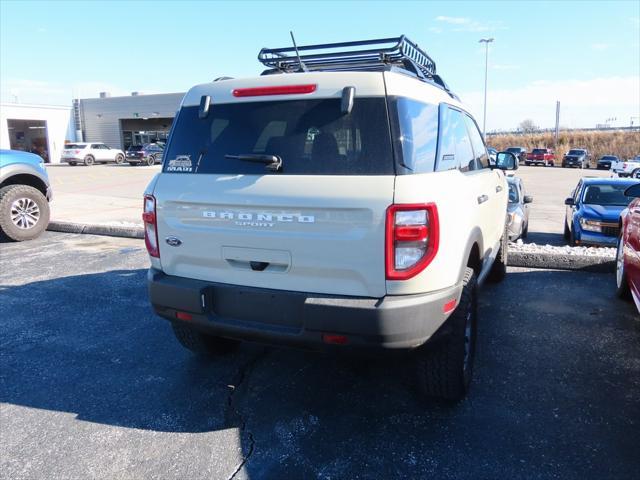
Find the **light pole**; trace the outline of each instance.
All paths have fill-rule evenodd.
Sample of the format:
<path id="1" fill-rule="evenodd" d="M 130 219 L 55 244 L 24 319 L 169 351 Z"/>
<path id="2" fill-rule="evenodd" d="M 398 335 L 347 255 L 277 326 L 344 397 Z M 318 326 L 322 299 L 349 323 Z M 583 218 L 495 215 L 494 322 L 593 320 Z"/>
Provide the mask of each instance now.
<path id="1" fill-rule="evenodd" d="M 480 39 L 478 43 L 485 43 L 485 74 L 484 97 L 484 107 L 483 130 L 483 138 L 487 139 L 486 138 L 486 122 L 487 100 L 487 87 L 488 65 L 488 49 L 489 43 L 493 42 L 495 38 L 489 38 L 485 39 Z"/>

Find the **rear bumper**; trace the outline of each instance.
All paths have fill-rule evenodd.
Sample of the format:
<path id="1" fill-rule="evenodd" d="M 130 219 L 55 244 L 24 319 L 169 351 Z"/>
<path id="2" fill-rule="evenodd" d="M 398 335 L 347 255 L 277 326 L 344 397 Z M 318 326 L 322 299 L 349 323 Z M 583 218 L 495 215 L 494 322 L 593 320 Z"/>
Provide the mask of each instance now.
<path id="1" fill-rule="evenodd" d="M 353 297 L 265 289 L 221 284 L 170 276 L 152 268 L 148 273 L 148 285 L 150 300 L 156 313 L 162 317 L 172 321 L 185 321 L 176 319 L 176 312 L 187 312 L 193 318 L 185 322 L 204 332 L 223 337 L 261 343 L 318 349 L 329 346 L 323 341 L 323 334 L 335 334 L 348 336 L 347 348 L 413 349 L 436 337 L 447 334 L 445 322 L 449 314 L 443 313 L 443 305 L 455 298 L 459 302 L 462 285 L 422 295 L 390 296 L 379 298 Z"/>

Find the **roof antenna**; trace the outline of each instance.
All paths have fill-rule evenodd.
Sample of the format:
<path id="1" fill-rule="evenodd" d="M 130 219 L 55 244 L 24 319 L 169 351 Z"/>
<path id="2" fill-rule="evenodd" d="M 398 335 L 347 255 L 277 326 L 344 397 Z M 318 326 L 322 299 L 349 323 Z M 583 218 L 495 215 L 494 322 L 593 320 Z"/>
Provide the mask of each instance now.
<path id="1" fill-rule="evenodd" d="M 290 31 L 290 33 L 293 44 L 299 64 L 299 71 L 304 71 L 304 72 L 308 71 L 306 66 L 302 61 L 300 57 L 297 45 L 292 31 Z"/>

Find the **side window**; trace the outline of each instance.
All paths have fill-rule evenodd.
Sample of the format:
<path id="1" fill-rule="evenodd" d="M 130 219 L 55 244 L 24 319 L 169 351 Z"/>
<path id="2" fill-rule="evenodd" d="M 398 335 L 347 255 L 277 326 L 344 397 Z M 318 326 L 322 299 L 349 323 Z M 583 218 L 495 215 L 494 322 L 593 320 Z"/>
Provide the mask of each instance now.
<path id="1" fill-rule="evenodd" d="M 574 192 L 574 196 L 573 194 L 574 199 L 574 203 L 578 203 L 580 195 L 582 188 L 582 182 L 580 181 Z"/>
<path id="2" fill-rule="evenodd" d="M 477 126 L 473 119 L 469 115 L 464 115 L 466 124 L 468 129 L 476 160 L 476 166 L 478 169 L 487 168 L 489 166 L 487 153 L 485 144 Z"/>
<path id="3" fill-rule="evenodd" d="M 434 168 L 437 144 L 438 130 L 438 106 L 431 104 L 426 104 L 409 98 L 399 97 L 397 101 L 397 111 L 400 130 L 400 142 L 402 151 L 403 163 L 415 173 L 433 172 Z"/>
<path id="4" fill-rule="evenodd" d="M 463 172 L 476 169 L 476 162 L 464 119 L 464 115 L 459 111 L 442 104 L 440 112 L 440 121 L 441 129 L 439 154 L 437 169 L 439 171 L 457 168 Z"/>

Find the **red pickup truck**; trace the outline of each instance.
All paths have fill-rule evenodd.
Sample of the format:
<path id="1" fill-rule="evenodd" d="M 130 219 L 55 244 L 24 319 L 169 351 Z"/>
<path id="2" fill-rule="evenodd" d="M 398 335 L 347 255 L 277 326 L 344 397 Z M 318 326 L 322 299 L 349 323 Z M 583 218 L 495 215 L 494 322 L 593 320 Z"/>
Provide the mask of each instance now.
<path id="1" fill-rule="evenodd" d="M 525 165 L 529 165 L 534 164 L 534 165 L 553 166 L 555 165 L 555 155 L 552 149 L 544 148 L 537 148 L 528 153 L 525 161 Z"/>

